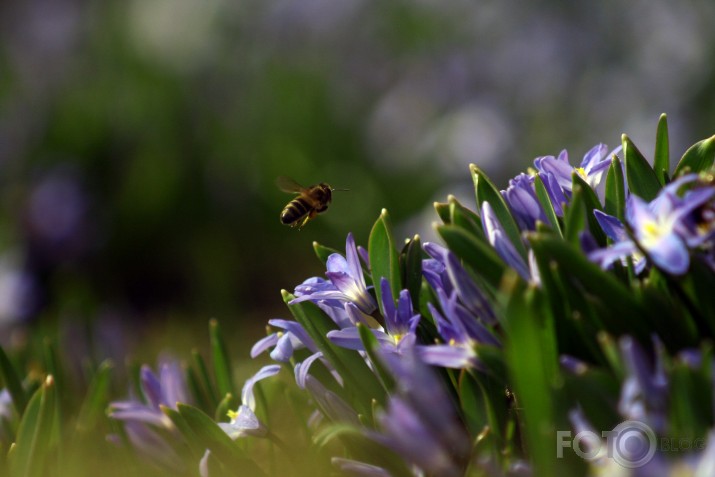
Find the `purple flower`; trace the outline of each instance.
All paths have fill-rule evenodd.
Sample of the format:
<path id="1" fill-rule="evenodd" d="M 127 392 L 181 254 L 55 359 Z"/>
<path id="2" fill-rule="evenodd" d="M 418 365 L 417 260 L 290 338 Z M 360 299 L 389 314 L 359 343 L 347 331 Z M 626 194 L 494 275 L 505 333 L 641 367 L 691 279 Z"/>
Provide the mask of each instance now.
<path id="1" fill-rule="evenodd" d="M 451 368 L 471 368 L 478 367 L 479 363 L 475 348 L 479 344 L 499 346 L 499 341 L 487 327 L 483 325 L 477 317 L 473 315 L 457 301 L 456 291 L 447 297 L 443 290 L 436 290 L 444 315 L 434 306 L 430 302 L 427 305 L 436 322 L 439 333 L 446 344 L 441 344 L 418 346 L 417 350 L 420 357 L 425 363 Z"/>
<path id="2" fill-rule="evenodd" d="M 272 348 L 270 355 L 273 360 L 280 362 L 287 362 L 293 357 L 293 352 L 297 349 L 307 348 L 312 352 L 318 351 L 314 341 L 298 322 L 280 319 L 273 319 L 268 321 L 268 325 L 284 330 L 272 333 L 256 342 L 252 348 L 250 354 L 252 358 Z"/>
<path id="3" fill-rule="evenodd" d="M 235 440 L 240 437 L 249 436 L 264 437 L 267 433 L 267 429 L 259 420 L 255 414 L 256 403 L 253 391 L 255 384 L 261 380 L 276 375 L 280 370 L 280 365 L 267 365 L 262 368 L 253 376 L 245 382 L 242 390 L 241 403 L 236 411 L 229 411 L 230 422 L 226 423 L 222 422 L 218 424 L 229 436 L 230 438 Z"/>
<path id="4" fill-rule="evenodd" d="M 331 282 L 319 281 L 314 281 L 305 286 L 307 282 L 296 288 L 296 297 L 291 304 L 309 300 L 315 302 L 326 300 L 336 300 L 340 302 L 353 302 L 363 313 L 370 314 L 377 308 L 374 300 L 367 289 L 359 257 L 352 234 L 347 235 L 346 248 L 346 257 L 336 253 L 332 254 L 328 257 L 326 275 Z"/>
<path id="5" fill-rule="evenodd" d="M 345 458 L 333 457 L 330 462 L 335 466 L 340 469 L 341 473 L 345 475 L 361 476 L 366 477 L 390 477 L 393 475 L 383 468 L 373 465 Z"/>
<path id="6" fill-rule="evenodd" d="M 390 448 L 402 457 L 410 465 L 415 466 L 427 474 L 448 477 L 462 475 L 469 451 L 469 439 L 457 416 L 451 400 L 443 388 L 441 383 L 430 368 L 421 363 L 415 354 L 409 352 L 402 355 L 388 353 L 383 355 L 386 364 L 397 380 L 396 394 L 391 397 L 385 411 L 376 415 L 380 431 L 367 433 L 373 440 Z"/>
<path id="7" fill-rule="evenodd" d="M 685 273 L 689 267 L 690 261 L 689 247 L 702 245 L 704 240 L 713 235 L 711 231 L 701 233 L 702 228 L 697 225 L 698 218 L 703 216 L 711 205 L 715 192 L 713 187 L 696 188 L 688 191 L 681 197 L 677 194 L 680 188 L 695 181 L 698 177 L 693 174 L 680 178 L 664 188 L 653 201 L 647 203 L 635 195 L 630 196 L 626 205 L 626 219 L 640 248 L 631 240 L 625 237 L 625 227 L 614 218 L 599 212 L 595 212 L 597 219 L 608 236 L 617 241 L 614 246 L 591 253 L 590 257 L 605 267 L 615 260 L 628 256 L 639 257 L 641 247 L 655 265 L 669 273 L 677 275 Z"/>
<path id="8" fill-rule="evenodd" d="M 163 406 L 176 409 L 177 403 L 189 403 L 188 392 L 185 381 L 183 371 L 177 361 L 166 360 L 159 365 L 159 376 L 157 377 L 149 367 L 145 365 L 140 369 L 140 383 L 142 399 L 134 398 L 127 401 L 119 401 L 111 403 L 109 407 L 109 417 L 123 421 L 125 431 L 133 447 L 155 461 L 169 468 L 177 469 L 182 467 L 181 459 L 173 447 L 173 442 L 168 442 L 165 437 L 172 435 L 179 437 L 172 422 L 162 411 Z"/>
<path id="9" fill-rule="evenodd" d="M 504 229 L 491 206 L 488 202 L 484 202 L 481 207 L 482 217 L 482 223 L 487 239 L 507 265 L 515 269 L 520 276 L 526 280 L 531 280 L 531 275 L 530 270 L 522 257 L 508 238 Z"/>
<path id="10" fill-rule="evenodd" d="M 605 233 L 614 243 L 611 247 L 602 249 L 597 249 L 588 253 L 589 259 L 599 264 L 601 268 L 606 269 L 610 267 L 616 260 L 620 260 L 625 266 L 628 256 L 632 259 L 636 273 L 640 274 L 645 267 L 646 263 L 645 257 L 628 235 L 625 226 L 615 217 L 604 213 L 598 210 L 594 210 L 594 214 L 601 227 Z"/>
<path id="11" fill-rule="evenodd" d="M 385 349 L 397 352 L 402 352 L 403 348 L 413 346 L 415 339 L 415 332 L 421 315 L 414 313 L 410 295 L 408 290 L 401 290 L 396 307 L 392 298 L 389 281 L 383 277 L 380 284 L 382 291 L 383 308 L 385 313 L 385 330 L 379 329 L 370 329 L 378 341 Z M 331 341 L 340 346 L 351 349 L 360 350 L 364 349 L 357 326 L 352 326 L 343 329 L 330 331 L 327 336 Z M 351 303 L 345 303 L 345 310 L 355 323 L 364 323 L 364 320 L 356 306 Z"/>
<path id="12" fill-rule="evenodd" d="M 454 289 L 462 305 L 480 320 L 487 324 L 496 324 L 496 318 L 490 303 L 484 294 L 461 264 L 458 258 L 449 250 L 435 243 L 426 242 L 423 249 L 433 258 L 423 260 L 423 276 L 434 290 L 443 290 L 446 296 L 450 296 Z"/>
<path id="13" fill-rule="evenodd" d="M 663 432 L 665 428 L 667 408 L 668 384 L 660 354 L 656 353 L 655 367 L 652 365 L 644 350 L 636 341 L 629 337 L 625 337 L 620 340 L 621 353 L 627 368 L 628 374 L 622 386 L 621 397 L 618 407 L 620 414 L 627 419 L 637 420 L 646 423 L 658 432 Z M 656 341 L 656 349 L 663 347 Z"/>
<path id="14" fill-rule="evenodd" d="M 535 230 L 537 221 L 549 223 L 544 211 L 537 197 L 534 187 L 534 177 L 527 174 L 522 173 L 510 180 L 508 188 L 504 191 L 502 191 L 502 195 L 507 202 L 520 229 L 525 230 Z"/>
<path id="15" fill-rule="evenodd" d="M 132 421 L 140 422 L 170 429 L 174 426 L 171 421 L 162 411 L 160 406 L 166 406 L 175 410 L 177 403 L 190 403 L 183 372 L 178 362 L 167 360 L 160 365 L 158 378 L 148 365 L 143 365 L 140 371 L 140 383 L 143 400 L 134 398 L 127 401 L 118 401 L 110 404 L 110 417 L 127 422 Z"/>
<path id="16" fill-rule="evenodd" d="M 677 206 L 680 211 L 679 221 L 676 225 L 678 231 L 690 248 L 700 247 L 707 248 L 712 248 L 712 242 L 715 237 L 715 183 L 700 180 L 696 174 L 690 174 L 680 178 L 664 188 L 663 193 Z M 691 188 L 684 192 L 682 198 L 678 196 L 678 189 L 685 185 L 691 185 Z"/>
<path id="17" fill-rule="evenodd" d="M 559 186 L 565 191 L 571 192 L 572 188 L 572 174 L 576 173 L 588 184 L 595 190 L 601 180 L 603 174 L 610 165 L 610 158 L 621 150 L 621 145 L 609 153 L 608 148 L 605 144 L 598 144 L 586 153 L 583 159 L 578 167 L 571 166 L 568 159 L 568 154 L 566 150 L 562 151 L 557 158 L 550 156 L 541 157 L 534 160 L 534 164 L 537 170 L 543 173 L 552 174 Z"/>

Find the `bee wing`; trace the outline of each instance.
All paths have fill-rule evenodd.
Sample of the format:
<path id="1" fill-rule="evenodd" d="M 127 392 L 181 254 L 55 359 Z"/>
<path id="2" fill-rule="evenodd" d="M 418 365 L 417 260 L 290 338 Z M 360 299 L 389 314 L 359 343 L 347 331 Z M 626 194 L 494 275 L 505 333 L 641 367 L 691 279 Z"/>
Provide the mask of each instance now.
<path id="1" fill-rule="evenodd" d="M 299 193 L 306 189 L 305 188 L 292 179 L 285 176 L 279 176 L 276 181 L 276 183 L 279 189 L 285 192 L 292 193 Z"/>

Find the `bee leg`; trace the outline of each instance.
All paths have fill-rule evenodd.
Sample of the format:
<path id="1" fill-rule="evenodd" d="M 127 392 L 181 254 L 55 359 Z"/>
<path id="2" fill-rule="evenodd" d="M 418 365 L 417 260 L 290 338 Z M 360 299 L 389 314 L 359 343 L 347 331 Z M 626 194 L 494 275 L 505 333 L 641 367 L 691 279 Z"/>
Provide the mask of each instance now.
<path id="1" fill-rule="evenodd" d="M 308 214 L 304 219 L 302 219 L 298 225 L 298 230 L 302 229 L 312 217 L 312 214 Z"/>

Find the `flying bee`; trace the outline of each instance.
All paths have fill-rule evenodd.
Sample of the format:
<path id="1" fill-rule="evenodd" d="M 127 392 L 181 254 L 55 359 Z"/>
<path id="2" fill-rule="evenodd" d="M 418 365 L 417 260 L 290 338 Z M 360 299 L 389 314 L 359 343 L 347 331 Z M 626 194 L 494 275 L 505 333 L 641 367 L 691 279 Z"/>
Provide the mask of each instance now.
<path id="1" fill-rule="evenodd" d="M 292 193 L 298 193 L 299 195 L 289 202 L 284 208 L 280 215 L 281 223 L 294 227 L 302 228 L 308 221 L 312 219 L 318 214 L 326 211 L 332 199 L 332 192 L 338 190 L 349 190 L 347 189 L 335 189 L 326 183 L 319 183 L 305 188 L 293 180 L 286 177 L 282 176 L 277 179 L 277 186 L 285 192 Z"/>

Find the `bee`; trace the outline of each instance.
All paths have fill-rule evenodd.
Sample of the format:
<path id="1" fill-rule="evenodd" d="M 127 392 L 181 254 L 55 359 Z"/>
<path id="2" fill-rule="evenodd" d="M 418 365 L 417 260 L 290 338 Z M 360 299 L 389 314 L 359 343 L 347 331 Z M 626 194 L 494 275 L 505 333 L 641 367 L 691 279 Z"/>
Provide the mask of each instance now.
<path id="1" fill-rule="evenodd" d="M 347 189 L 334 189 L 328 184 L 323 182 L 307 187 L 302 186 L 292 179 L 282 176 L 277 179 L 277 185 L 282 191 L 290 193 L 298 193 L 299 195 L 289 202 L 284 208 L 280 215 L 281 223 L 294 227 L 302 228 L 308 221 L 312 219 L 318 214 L 326 211 L 332 199 L 332 192 L 338 190 L 349 190 Z"/>

